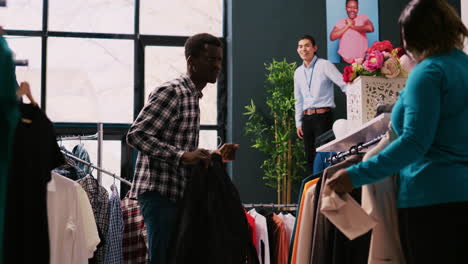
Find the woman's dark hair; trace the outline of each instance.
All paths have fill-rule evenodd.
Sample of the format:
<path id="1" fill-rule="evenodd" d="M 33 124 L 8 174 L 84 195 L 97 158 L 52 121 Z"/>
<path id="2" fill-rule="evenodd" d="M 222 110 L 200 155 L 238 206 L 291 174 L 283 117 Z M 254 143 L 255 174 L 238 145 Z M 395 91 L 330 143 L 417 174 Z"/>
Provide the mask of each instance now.
<path id="1" fill-rule="evenodd" d="M 185 43 L 185 55 L 186 59 L 190 56 L 194 57 L 198 57 L 199 56 L 201 52 L 205 50 L 205 44 L 213 45 L 217 47 L 222 47 L 222 42 L 216 37 L 210 34 L 206 33 L 200 33 L 189 37 Z"/>
<path id="2" fill-rule="evenodd" d="M 344 4 L 346 4 L 351 1 L 356 1 L 354 2 L 358 3 L 360 2 L 357 0 L 346 0 L 346 3 Z"/>
<path id="3" fill-rule="evenodd" d="M 299 41 L 305 39 L 306 39 L 310 40 L 313 46 L 317 45 L 316 44 L 315 39 L 310 35 L 303 35 L 299 40 Z"/>
<path id="4" fill-rule="evenodd" d="M 406 49 L 424 58 L 437 54 L 447 52 L 455 48 L 463 49 L 465 40 L 468 36 L 468 30 L 454 9 L 444 0 L 412 0 L 405 8 L 401 14 L 399 19 L 401 40 L 406 42 Z"/>

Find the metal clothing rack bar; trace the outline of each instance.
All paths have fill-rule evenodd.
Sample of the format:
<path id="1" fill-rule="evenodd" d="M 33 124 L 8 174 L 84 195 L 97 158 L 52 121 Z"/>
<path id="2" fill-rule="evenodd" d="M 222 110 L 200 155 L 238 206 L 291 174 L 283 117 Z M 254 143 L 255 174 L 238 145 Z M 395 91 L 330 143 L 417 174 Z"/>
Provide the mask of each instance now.
<path id="1" fill-rule="evenodd" d="M 59 137 L 58 140 L 63 140 L 61 141 L 70 140 L 94 140 L 98 138 L 98 133 L 92 135 L 88 135 L 80 136 L 82 135 L 74 136 Z"/>
<path id="2" fill-rule="evenodd" d="M 297 207 L 297 204 L 272 204 L 274 203 L 267 204 L 263 204 L 259 203 L 261 204 L 243 204 L 244 207 L 249 208 L 259 207 L 270 208 L 281 208 L 286 207 L 290 208 L 293 207 Z"/>
<path id="3" fill-rule="evenodd" d="M 99 171 L 97 172 L 102 172 L 111 176 L 130 186 L 133 184 L 131 182 L 120 177 L 115 174 L 94 165 L 93 164 L 78 158 L 73 155 L 61 150 L 62 153 L 67 156 L 75 160 L 93 168 L 97 170 Z"/>
<path id="4" fill-rule="evenodd" d="M 385 136 L 385 134 L 381 134 L 375 138 L 365 143 L 361 143 L 356 145 L 352 147 L 347 151 L 343 152 L 340 152 L 334 155 L 329 158 L 326 158 L 325 161 L 329 163 L 334 164 L 343 160 L 347 157 L 353 155 L 358 154 L 361 150 L 377 143 Z"/>
<path id="5" fill-rule="evenodd" d="M 14 60 L 14 66 L 29 66 L 29 61 L 27 59 L 24 59 L 20 60 Z"/>
<path id="6" fill-rule="evenodd" d="M 99 167 L 102 167 L 102 155 L 103 137 L 103 125 L 102 123 L 98 123 L 98 138 L 97 136 L 98 142 L 97 166 Z M 101 171 L 98 170 L 97 175 L 97 180 L 100 185 L 102 182 L 102 176 Z"/>
<path id="7" fill-rule="evenodd" d="M 103 169 L 101 169 L 102 165 L 102 159 L 103 135 L 103 124 L 101 123 L 97 123 L 97 133 L 92 135 L 78 136 L 72 136 L 62 137 L 57 140 L 92 140 L 97 139 L 98 146 L 97 157 L 97 167 L 91 164 L 90 166 L 96 169 L 97 169 L 97 180 L 99 184 L 102 184 L 102 175 Z M 82 162 L 87 165 L 89 164 L 85 161 L 77 159 L 77 158 L 62 151 L 64 154 Z M 119 177 L 121 180 L 131 186 L 131 183 L 126 180 L 122 179 Z M 115 176 L 115 174 L 108 172 L 105 173 L 108 174 L 112 176 Z"/>

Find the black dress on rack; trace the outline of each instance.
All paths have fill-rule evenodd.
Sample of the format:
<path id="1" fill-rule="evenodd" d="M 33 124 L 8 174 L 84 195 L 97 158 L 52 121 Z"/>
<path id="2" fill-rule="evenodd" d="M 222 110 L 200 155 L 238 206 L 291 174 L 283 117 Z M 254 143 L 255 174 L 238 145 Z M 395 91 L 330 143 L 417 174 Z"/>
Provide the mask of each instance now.
<path id="1" fill-rule="evenodd" d="M 47 184 L 51 178 L 51 170 L 61 165 L 65 162 L 57 144 L 53 125 L 42 110 L 32 105 L 20 104 L 21 120 L 18 124 L 15 135 L 12 160 L 8 182 L 4 244 L 5 246 L 3 263 L 7 264 L 26 263 L 49 264 L 49 244 L 47 210 Z"/>

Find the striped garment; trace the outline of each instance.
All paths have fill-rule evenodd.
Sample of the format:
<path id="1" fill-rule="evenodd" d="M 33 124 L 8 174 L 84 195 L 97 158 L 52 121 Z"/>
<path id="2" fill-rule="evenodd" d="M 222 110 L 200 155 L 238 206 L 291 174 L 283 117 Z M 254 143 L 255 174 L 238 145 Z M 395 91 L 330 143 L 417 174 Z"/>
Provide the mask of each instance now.
<path id="1" fill-rule="evenodd" d="M 106 247 L 105 264 L 123 264 L 122 243 L 124 229 L 124 225 L 121 204 L 120 197 L 116 186 L 114 183 L 111 187 L 112 193 L 110 199 L 110 211 L 109 228 L 108 235 L 106 241 Z"/>
<path id="2" fill-rule="evenodd" d="M 110 212 L 109 207 L 109 196 L 107 191 L 104 187 L 100 186 L 95 178 L 91 175 L 87 175 L 87 176 L 77 181 L 86 192 L 89 200 L 91 204 L 98 229 L 101 242 L 92 259 L 90 259 L 89 263 L 95 263 L 99 264 L 104 263 L 105 250 L 106 246 L 105 245 L 108 232 L 109 228 L 109 216 Z"/>

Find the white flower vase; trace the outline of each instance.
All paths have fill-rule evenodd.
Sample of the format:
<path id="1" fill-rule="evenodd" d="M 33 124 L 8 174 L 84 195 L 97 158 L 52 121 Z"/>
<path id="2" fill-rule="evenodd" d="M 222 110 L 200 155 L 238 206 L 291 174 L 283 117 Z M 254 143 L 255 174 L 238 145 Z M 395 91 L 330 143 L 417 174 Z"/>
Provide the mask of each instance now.
<path id="1" fill-rule="evenodd" d="M 346 94 L 347 96 L 347 115 L 348 129 L 355 129 L 360 127 L 365 123 L 373 119 L 376 113 L 377 106 L 381 104 L 391 104 L 395 103 L 398 97 L 398 93 L 404 88 L 407 78 L 405 77 L 400 77 L 389 79 L 384 77 L 368 76 L 359 76 L 348 86 Z"/>

